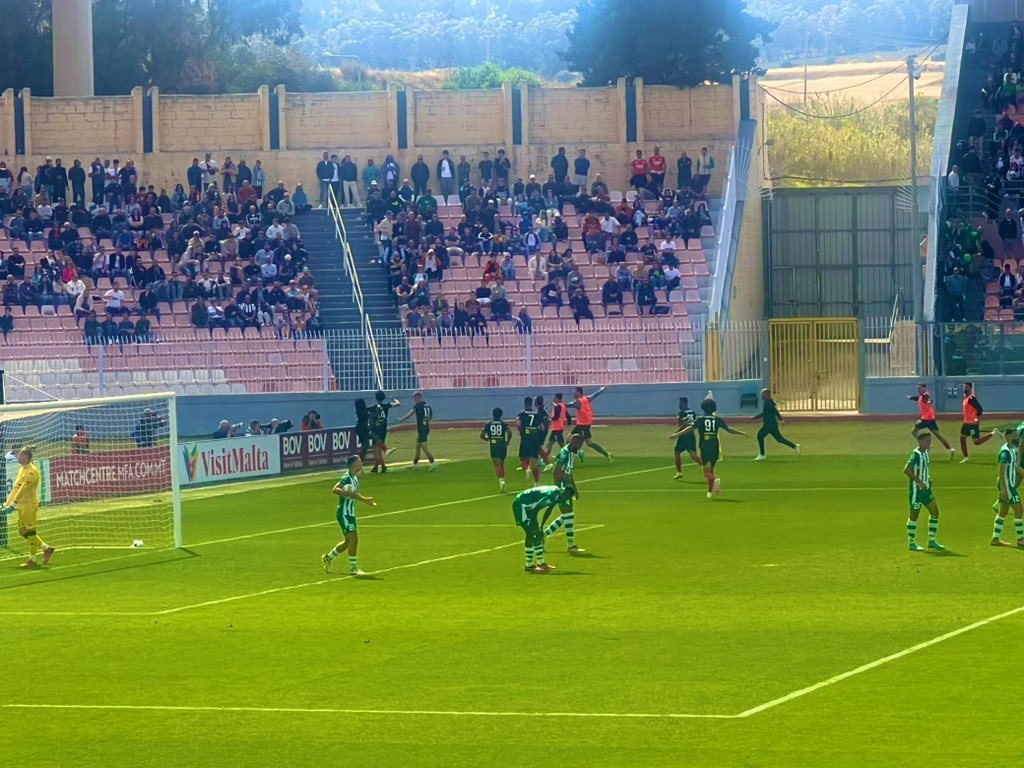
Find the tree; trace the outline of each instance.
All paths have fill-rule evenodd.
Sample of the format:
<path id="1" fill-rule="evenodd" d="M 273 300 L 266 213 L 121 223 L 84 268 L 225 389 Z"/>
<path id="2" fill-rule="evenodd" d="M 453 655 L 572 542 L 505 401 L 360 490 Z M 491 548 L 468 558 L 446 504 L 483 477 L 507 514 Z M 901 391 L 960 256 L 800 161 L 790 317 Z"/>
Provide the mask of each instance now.
<path id="1" fill-rule="evenodd" d="M 0 26 L 0 92 L 9 88 L 21 89 L 27 87 L 36 95 L 53 95 L 51 3 L 38 0 L 5 0 L 3 17 Z"/>
<path id="2" fill-rule="evenodd" d="M 506 82 L 516 87 L 524 83 L 534 86 L 542 86 L 542 81 L 535 73 L 517 68 L 501 69 L 489 61 L 476 67 L 460 68 L 453 72 L 443 86 L 444 90 L 499 89 Z"/>
<path id="3" fill-rule="evenodd" d="M 636 5 L 616 0 L 579 0 L 576 24 L 568 34 L 569 48 L 562 54 L 570 69 L 583 73 L 583 86 L 602 86 L 611 84 L 621 77 L 642 77 L 646 83 L 690 87 L 706 82 L 726 82 L 733 73 L 751 71 L 756 67 L 759 51 L 756 42 L 770 42 L 774 24 L 748 14 L 745 0 L 646 0 L 642 6 L 643 18 L 638 17 Z"/>

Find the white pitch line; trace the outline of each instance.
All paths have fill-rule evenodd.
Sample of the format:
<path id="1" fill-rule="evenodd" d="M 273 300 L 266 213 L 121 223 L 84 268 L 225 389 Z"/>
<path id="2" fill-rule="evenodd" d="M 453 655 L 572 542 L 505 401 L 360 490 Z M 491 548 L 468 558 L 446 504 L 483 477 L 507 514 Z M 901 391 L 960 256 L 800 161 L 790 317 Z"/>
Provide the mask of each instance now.
<path id="1" fill-rule="evenodd" d="M 147 615 L 164 616 L 204 607 L 209 607 L 242 600 L 322 585 L 327 583 L 357 578 L 347 574 L 283 587 L 276 587 L 258 591 L 157 611 L 142 613 L 137 615 Z M 511 543 L 409 563 L 397 565 L 375 571 L 367 572 L 368 576 L 390 573 L 395 571 L 423 566 L 497 551 L 522 545 L 522 539 Z M 603 524 L 583 527 L 576 529 L 581 532 L 603 528 Z"/>
<path id="2" fill-rule="evenodd" d="M 790 487 L 756 488 L 730 486 L 727 490 L 734 492 L 751 492 L 764 493 L 777 492 L 782 493 L 805 492 L 853 492 L 857 491 L 880 492 L 889 492 L 906 491 L 902 486 L 866 487 Z M 698 487 L 689 487 L 681 485 L 676 485 L 672 487 L 660 489 L 616 489 L 602 490 L 601 493 L 622 493 L 635 494 L 639 493 L 662 494 L 685 492 L 695 492 L 704 493 L 705 489 L 702 485 Z M 947 491 L 953 491 L 966 490 L 977 491 L 980 486 L 941 486 L 936 490 Z M 703 484 L 703 478 L 699 481 Z"/>
<path id="3" fill-rule="evenodd" d="M 848 679 L 941 643 L 987 625 L 1024 612 L 1024 606 L 1020 606 L 951 631 L 912 646 L 801 689 L 795 691 L 739 713 L 736 717 L 747 718 Z"/>
<path id="4" fill-rule="evenodd" d="M 500 711 L 428 710 L 343 709 L 337 708 L 266 707 L 222 706 L 144 705 L 111 705 L 93 704 L 89 705 L 33 703 L 0 704 L 0 709 L 113 711 L 200 712 L 217 712 L 267 714 L 350 715 L 473 717 L 508 718 L 647 719 L 736 719 L 737 715 L 715 714 L 665 713 L 612 713 Z"/>
<path id="5" fill-rule="evenodd" d="M 185 548 L 190 549 L 217 544 L 227 543 L 321 527 L 336 526 L 336 521 L 326 521 L 285 528 L 259 532 L 233 537 L 218 539 L 195 543 L 186 543 Z M 359 515 L 359 522 L 415 512 L 504 497 L 514 497 L 514 492 L 504 494 L 498 493 L 464 499 L 455 500 L 429 505 L 367 515 Z M 663 471 L 666 467 L 659 467 L 579 480 L 577 484 L 589 483 L 654 472 Z"/>

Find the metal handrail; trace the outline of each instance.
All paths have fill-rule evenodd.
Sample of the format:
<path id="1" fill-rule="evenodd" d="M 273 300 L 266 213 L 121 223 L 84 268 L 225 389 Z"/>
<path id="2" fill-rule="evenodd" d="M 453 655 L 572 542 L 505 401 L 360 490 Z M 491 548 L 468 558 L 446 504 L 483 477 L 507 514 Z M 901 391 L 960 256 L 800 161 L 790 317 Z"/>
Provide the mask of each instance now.
<path id="1" fill-rule="evenodd" d="M 713 283 L 709 311 L 709 317 L 717 322 L 721 320 L 722 309 L 725 302 L 726 276 L 733 234 L 733 223 L 735 215 L 738 182 L 737 175 L 738 160 L 736 148 L 734 144 L 729 151 L 729 165 L 721 200 L 722 206 L 722 214 L 718 225 L 717 240 L 716 272 Z"/>
<path id="2" fill-rule="evenodd" d="M 336 236 L 342 246 L 344 271 L 350 279 L 352 287 L 352 297 L 360 317 L 360 324 L 372 361 L 375 379 L 378 389 L 382 389 L 384 384 L 383 368 L 381 363 L 372 322 L 365 308 L 363 294 L 354 258 L 351 251 L 343 218 L 333 188 L 328 186 L 328 213 L 334 223 Z"/>

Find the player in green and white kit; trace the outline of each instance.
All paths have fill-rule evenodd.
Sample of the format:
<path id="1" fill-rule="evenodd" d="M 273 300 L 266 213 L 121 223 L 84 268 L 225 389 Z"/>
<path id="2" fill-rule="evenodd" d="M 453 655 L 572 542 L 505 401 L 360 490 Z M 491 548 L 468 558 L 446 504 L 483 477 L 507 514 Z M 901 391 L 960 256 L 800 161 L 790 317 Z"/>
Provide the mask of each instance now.
<path id="1" fill-rule="evenodd" d="M 922 506 L 929 511 L 928 549 L 941 551 L 945 549 L 936 539 L 939 520 L 939 509 L 931 488 L 930 471 L 930 456 L 928 452 L 931 446 L 931 433 L 921 432 L 917 434 L 918 447 L 914 449 L 905 467 L 904 473 L 909 479 L 909 500 L 910 510 L 907 528 L 910 551 L 918 552 L 926 549 L 916 543 L 917 520 Z"/>
<path id="2" fill-rule="evenodd" d="M 579 498 L 578 490 L 572 475 L 576 459 L 582 462 L 583 456 L 581 450 L 584 440 L 582 434 L 575 434 L 570 437 L 567 445 L 563 446 L 555 458 L 553 478 L 560 487 L 571 488 L 574 494 L 560 505 L 560 515 L 548 525 L 543 532 L 545 539 L 564 526 L 569 554 L 580 554 L 587 551 L 575 544 L 574 515 L 574 509 L 573 500 Z"/>
<path id="3" fill-rule="evenodd" d="M 538 486 L 517 494 L 512 505 L 513 514 L 517 526 L 523 528 L 525 536 L 526 573 L 542 573 L 557 569 L 554 565 L 546 564 L 544 558 L 544 536 L 542 529 L 554 508 L 572 497 L 574 493 L 573 489 L 567 486 Z"/>
<path id="4" fill-rule="evenodd" d="M 1019 482 L 1024 473 L 1020 465 L 1020 431 L 1023 424 L 1016 428 L 1005 429 L 1003 433 L 1005 441 L 998 454 L 999 471 L 997 480 L 998 500 L 995 506 L 996 512 L 992 542 L 992 546 L 1001 547 L 1010 545 L 1001 539 L 1002 530 L 1009 508 L 1013 508 L 1018 548 L 1024 548 L 1024 511 L 1019 492 Z"/>
<path id="5" fill-rule="evenodd" d="M 347 469 L 333 489 L 333 493 L 340 497 L 337 509 L 337 521 L 344 534 L 344 540 L 338 544 L 321 558 L 325 572 L 329 572 L 332 561 L 347 550 L 350 570 L 350 575 L 358 577 L 366 574 L 358 568 L 357 559 L 358 538 L 355 511 L 355 502 L 360 501 L 371 506 L 376 506 L 375 500 L 371 497 L 364 496 L 359 493 L 360 486 L 358 476 L 363 467 L 361 458 L 357 455 L 349 458 L 347 462 Z"/>

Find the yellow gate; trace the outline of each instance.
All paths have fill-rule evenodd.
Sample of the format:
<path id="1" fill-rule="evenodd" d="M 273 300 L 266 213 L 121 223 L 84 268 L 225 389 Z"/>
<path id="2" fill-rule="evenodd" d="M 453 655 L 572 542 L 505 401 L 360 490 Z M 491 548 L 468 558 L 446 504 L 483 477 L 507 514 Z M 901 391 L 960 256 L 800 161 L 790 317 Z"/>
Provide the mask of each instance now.
<path id="1" fill-rule="evenodd" d="M 769 320 L 770 384 L 774 399 L 784 408 L 791 411 L 858 411 L 860 390 L 859 321 L 854 318 L 827 318 L 802 319 Z"/>

